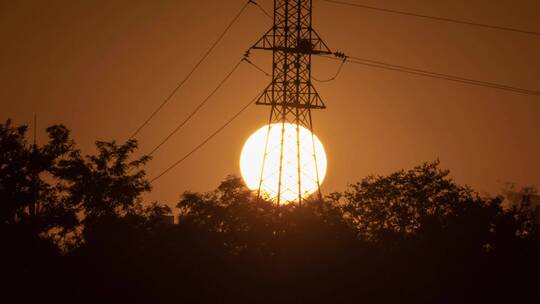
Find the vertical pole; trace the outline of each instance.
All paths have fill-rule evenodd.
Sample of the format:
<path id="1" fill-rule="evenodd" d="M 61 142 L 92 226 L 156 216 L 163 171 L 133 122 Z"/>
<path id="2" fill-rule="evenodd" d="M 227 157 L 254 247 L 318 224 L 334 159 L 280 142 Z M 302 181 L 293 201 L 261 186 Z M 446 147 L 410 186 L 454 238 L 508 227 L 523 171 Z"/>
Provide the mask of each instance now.
<path id="1" fill-rule="evenodd" d="M 34 194 L 33 201 L 30 207 L 30 216 L 35 217 L 37 213 L 38 192 L 37 171 L 36 173 L 37 168 L 32 168 L 34 172 L 32 177 L 33 189 Z M 36 156 L 37 150 L 37 115 L 35 112 L 34 116 L 33 127 L 33 142 L 32 151 L 34 155 L 34 161 Z"/>
<path id="2" fill-rule="evenodd" d="M 280 152 L 279 169 L 278 186 L 278 190 L 277 205 L 279 206 L 281 201 L 281 197 L 283 170 L 283 156 L 284 146 L 285 126 L 285 114 L 283 114 L 282 126 L 281 135 Z M 285 112 L 286 111 L 282 112 L 285 113 Z"/>
<path id="3" fill-rule="evenodd" d="M 317 186 L 318 197 L 322 202 L 322 195 L 320 187 L 320 181 L 319 176 L 318 163 L 316 155 L 316 147 L 314 138 L 315 136 L 313 130 L 311 112 L 309 112 L 309 119 L 311 128 L 310 128 L 312 140 L 313 156 L 315 165 L 315 169 Z"/>
<path id="4" fill-rule="evenodd" d="M 258 189 L 257 194 L 258 197 L 262 196 L 261 195 L 261 189 L 264 177 L 264 172 L 268 153 L 267 149 L 268 149 L 269 138 L 271 130 L 272 121 L 272 117 L 274 110 L 275 109 L 272 109 L 270 115 L 270 116 L 265 143 L 263 158 L 262 163 Z"/>
<path id="5" fill-rule="evenodd" d="M 314 159 L 316 177 L 317 187 L 318 196 L 319 200 L 322 200 L 322 195 L 320 187 L 320 180 L 319 176 L 318 163 L 316 153 L 316 147 L 314 138 L 314 134 L 312 118 L 311 111 L 308 112 L 309 120 L 309 124 L 312 140 L 313 157 Z M 311 29 L 312 23 L 312 5 L 313 1 L 309 0 L 309 26 Z M 312 78 L 311 67 L 308 70 L 308 77 L 310 84 Z M 308 58 L 308 66 L 312 67 L 311 66 L 311 51 Z M 312 41 L 312 32 L 310 29 L 309 34 L 309 40 Z M 311 96 L 311 84 L 309 87 L 309 96 Z"/>
<path id="6" fill-rule="evenodd" d="M 265 141 L 265 145 L 262 164 L 261 169 L 261 173 L 259 181 L 259 185 L 257 195 L 260 199 L 261 195 L 261 190 L 263 182 L 264 176 L 264 172 L 266 164 L 268 151 L 267 152 L 268 147 L 269 139 L 273 117 L 275 109 L 274 104 L 271 110 L 269 119 L 267 135 Z M 277 1 L 279 0 L 274 0 L 274 8 L 273 21 L 274 27 L 273 26 L 272 44 L 274 48 L 276 44 L 276 15 Z M 275 104 L 275 91 L 272 85 L 271 95 L 271 99 Z M 272 63 L 276 62 L 276 53 L 273 49 L 272 56 Z M 272 82 L 275 82 L 275 68 L 272 68 Z"/>
<path id="7" fill-rule="evenodd" d="M 36 140 L 37 126 L 37 115 L 35 112 L 34 116 L 33 131 L 33 144 L 35 148 L 37 140 L 37 138 Z"/>
<path id="8" fill-rule="evenodd" d="M 282 181 L 283 173 L 283 152 L 284 148 L 285 126 L 288 104 L 287 106 L 289 96 L 287 88 L 288 75 L 288 52 L 284 51 L 283 54 L 284 58 L 283 69 L 284 69 L 283 73 L 284 77 L 283 82 L 284 82 L 283 93 L 284 98 L 281 107 L 282 113 L 281 121 L 282 123 L 280 151 L 279 169 L 278 188 L 278 194 L 277 205 L 279 206 L 281 202 Z M 285 16 L 284 25 L 285 29 L 284 34 L 284 46 L 286 50 L 289 46 L 289 0 L 285 0 Z"/>
<path id="9" fill-rule="evenodd" d="M 298 201 L 301 206 L 302 202 L 301 181 L 301 171 L 300 144 L 300 125 L 298 119 L 297 120 L 296 125 L 297 145 L 297 172 L 298 176 L 297 180 L 298 184 Z M 298 107 L 297 109 L 297 115 L 298 113 Z"/>
<path id="10" fill-rule="evenodd" d="M 296 114 L 295 112 L 297 143 L 296 141 L 297 149 L 297 170 L 298 178 L 297 176 L 298 188 L 298 202 L 300 206 L 302 204 L 301 171 L 301 161 L 300 128 L 300 112 L 299 114 L 300 106 L 300 69 L 301 65 L 300 62 L 302 54 L 300 52 L 296 52 L 295 69 L 296 67 L 295 88 L 296 90 L 295 95 L 296 101 L 295 99 Z M 302 20 L 301 20 L 302 2 L 304 0 L 297 0 L 297 21 L 296 36 L 297 47 L 301 40 L 301 32 Z"/>

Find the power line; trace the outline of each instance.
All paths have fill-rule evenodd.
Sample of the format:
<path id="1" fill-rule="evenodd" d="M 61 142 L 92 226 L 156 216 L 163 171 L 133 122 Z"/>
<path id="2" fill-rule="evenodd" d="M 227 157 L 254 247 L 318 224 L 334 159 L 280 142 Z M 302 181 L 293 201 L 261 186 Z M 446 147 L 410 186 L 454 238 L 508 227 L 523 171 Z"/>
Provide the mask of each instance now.
<path id="1" fill-rule="evenodd" d="M 192 119 L 195 115 L 214 95 L 224 84 L 238 68 L 244 60 L 244 58 L 237 63 L 229 73 L 225 76 L 211 93 L 199 103 L 195 109 L 171 132 L 147 155 L 151 156 L 159 149 L 175 134 L 188 122 Z"/>
<path id="2" fill-rule="evenodd" d="M 253 1 L 247 1 L 242 7 L 232 20 L 226 27 L 218 37 L 212 44 L 208 50 L 204 53 L 202 57 L 182 80 L 164 100 L 140 126 L 136 130 L 129 138 L 130 139 L 134 138 L 157 114 L 171 99 L 205 60 L 210 54 L 222 39 L 229 30 L 237 21 L 249 4 L 253 4 Z"/>
<path id="3" fill-rule="evenodd" d="M 419 75 L 443 79 L 453 81 L 488 87 L 493 88 L 504 90 L 512 91 L 525 94 L 534 95 L 540 95 L 540 91 L 526 89 L 490 82 L 476 80 L 447 74 L 434 72 L 413 68 L 377 61 L 356 57 L 348 57 L 359 62 L 352 62 L 354 63 L 367 65 L 366 63 L 374 65 L 384 66 L 388 68 L 399 69 L 400 71 Z"/>
<path id="4" fill-rule="evenodd" d="M 261 68 L 255 64 L 246 57 L 243 57 L 233 68 L 222 80 L 210 94 L 198 104 L 198 105 L 181 123 L 148 154 L 148 156 L 151 156 L 159 149 L 175 134 L 188 122 L 192 119 L 195 115 L 215 94 L 224 84 L 232 75 L 238 68 L 242 62 L 248 63 L 267 76 L 271 76 Z"/>
<path id="5" fill-rule="evenodd" d="M 319 82 L 329 82 L 335 80 L 339 75 L 344 65 L 347 60 L 347 56 L 343 56 L 343 58 L 335 74 L 331 78 L 325 79 L 319 79 L 312 75 L 311 78 Z"/>
<path id="6" fill-rule="evenodd" d="M 250 102 L 245 105 L 234 115 L 214 132 L 210 135 L 198 145 L 185 155 L 166 169 L 159 174 L 150 181 L 151 184 L 173 169 L 201 148 L 230 124 L 257 100 L 262 93 L 262 92 L 257 94 L 255 98 L 253 98 Z"/>
<path id="7" fill-rule="evenodd" d="M 271 77 L 271 74 L 270 74 L 263 69 L 259 66 L 254 63 L 246 57 L 247 58 L 244 58 L 245 61 L 251 65 L 256 69 L 262 73 L 266 76 Z"/>
<path id="8" fill-rule="evenodd" d="M 273 17 L 260 5 L 256 2 L 255 1 L 251 1 L 251 3 L 255 4 L 263 13 L 264 14 L 270 19 L 273 20 Z"/>
<path id="9" fill-rule="evenodd" d="M 460 20 L 449 18 L 433 16 L 402 11 L 383 8 L 353 3 L 345 1 L 333 0 L 320 0 L 322 1 L 335 4 L 354 7 L 360 8 L 380 11 L 390 13 L 403 15 L 435 20 L 454 23 L 487 28 L 505 31 L 515 32 L 524 34 L 535 35 L 540 35 L 540 32 L 519 29 L 515 28 L 493 25 L 479 23 Z"/>
<path id="10" fill-rule="evenodd" d="M 327 79 L 320 79 L 312 75 L 311 78 L 316 81 L 321 82 L 329 82 L 335 80 L 339 75 L 347 59 L 347 56 L 343 55 L 344 56 L 339 56 L 343 58 L 335 74 L 331 77 Z M 266 76 L 271 77 L 272 75 L 256 64 L 252 61 L 247 58 L 249 55 L 249 50 L 246 54 L 246 58 L 244 58 L 245 61 L 250 64 Z"/>
<path id="11" fill-rule="evenodd" d="M 349 56 L 347 62 L 357 64 L 373 67 L 396 71 L 406 73 L 427 77 L 442 79 L 457 82 L 480 86 L 504 90 L 530 95 L 540 96 L 540 91 L 519 88 L 490 82 L 475 80 L 447 74 L 433 72 L 397 65 L 356 57 Z M 342 60 L 341 58 L 328 56 L 320 56 L 322 57 L 337 60 Z"/>

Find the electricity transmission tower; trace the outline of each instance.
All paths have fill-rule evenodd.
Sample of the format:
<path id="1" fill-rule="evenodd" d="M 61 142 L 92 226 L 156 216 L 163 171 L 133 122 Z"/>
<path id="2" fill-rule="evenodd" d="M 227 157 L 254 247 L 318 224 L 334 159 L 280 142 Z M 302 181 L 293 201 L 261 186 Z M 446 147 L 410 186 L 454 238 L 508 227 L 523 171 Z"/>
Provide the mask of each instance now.
<path id="1" fill-rule="evenodd" d="M 325 109 L 325 104 L 313 86 L 311 80 L 311 58 L 313 54 L 333 54 L 312 27 L 312 0 L 274 0 L 274 8 L 273 27 L 251 48 L 272 51 L 273 58 L 272 73 L 272 80 L 255 104 L 271 106 L 268 135 L 272 124 L 281 123 L 281 143 L 279 147 L 279 166 L 277 187 L 275 191 L 277 204 L 283 201 L 286 192 L 298 194 L 297 200 L 300 204 L 303 199 L 302 178 L 312 178 L 316 181 L 318 197 L 321 198 L 319 174 L 315 152 L 315 140 L 313 136 L 313 130 L 311 109 Z M 287 153 L 285 145 L 285 124 L 293 124 L 296 129 L 296 151 L 297 179 L 294 183 L 296 189 L 289 189 L 283 182 L 284 174 L 283 167 L 290 163 L 283 157 Z M 312 133 L 310 141 L 314 145 L 310 152 L 315 163 L 315 177 L 306 176 L 303 172 L 301 158 L 301 126 L 307 129 Z M 258 193 L 261 197 L 261 188 L 271 175 L 265 173 L 265 168 L 268 164 L 268 137 L 266 141 Z M 275 174 L 271 178 L 276 179 Z"/>

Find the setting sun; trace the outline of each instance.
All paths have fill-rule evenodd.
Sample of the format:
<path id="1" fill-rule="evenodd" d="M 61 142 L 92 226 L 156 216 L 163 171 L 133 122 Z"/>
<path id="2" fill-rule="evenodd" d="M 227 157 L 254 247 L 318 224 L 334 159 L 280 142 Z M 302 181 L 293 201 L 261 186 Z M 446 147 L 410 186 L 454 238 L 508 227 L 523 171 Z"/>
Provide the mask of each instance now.
<path id="1" fill-rule="evenodd" d="M 245 143 L 241 153 L 240 162 L 241 174 L 249 189 L 256 190 L 260 189 L 263 197 L 276 201 L 279 192 L 281 194 L 279 200 L 283 203 L 298 201 L 300 192 L 302 198 L 306 198 L 318 189 L 318 184 L 322 183 L 327 169 L 327 160 L 323 145 L 318 138 L 307 129 L 300 125 L 298 142 L 296 125 L 287 123 L 283 124 L 277 123 L 269 126 L 267 125 L 254 132 Z M 280 159 L 281 151 L 283 149 L 282 169 L 280 175 Z M 283 148 L 281 149 L 282 135 L 283 133 Z M 298 155 L 298 144 L 301 148 Z M 281 191 L 279 191 L 280 183 L 281 176 Z M 300 169 L 298 163 L 298 157 L 300 161 Z M 266 161 L 264 159 L 266 149 Z M 297 177 L 300 170 L 300 178 Z"/>

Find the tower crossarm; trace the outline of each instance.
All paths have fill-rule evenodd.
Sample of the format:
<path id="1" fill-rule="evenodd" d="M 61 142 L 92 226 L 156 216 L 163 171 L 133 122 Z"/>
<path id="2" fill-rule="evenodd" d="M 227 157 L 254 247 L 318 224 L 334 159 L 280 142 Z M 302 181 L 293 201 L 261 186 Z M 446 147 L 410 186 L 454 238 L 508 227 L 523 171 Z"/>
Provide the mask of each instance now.
<path id="1" fill-rule="evenodd" d="M 291 106 L 295 105 L 301 108 L 322 109 L 326 107 L 323 101 L 313 86 L 311 80 L 311 55 L 332 54 L 332 52 L 312 27 L 312 0 L 274 0 L 274 25 L 254 45 L 251 49 L 272 51 L 273 56 L 272 81 L 256 104 L 278 106 Z"/>
<path id="2" fill-rule="evenodd" d="M 275 32 L 284 31 L 284 28 L 276 30 L 272 28 L 257 41 L 251 48 L 252 49 L 258 50 L 279 51 L 291 53 L 299 53 L 315 55 L 330 55 L 334 53 L 329 48 L 314 29 L 310 28 L 304 30 L 312 32 L 310 39 L 303 39 L 295 42 L 295 44 L 287 46 L 283 45 L 275 45 L 273 41 L 283 41 L 284 37 L 282 33 L 276 35 Z"/>

